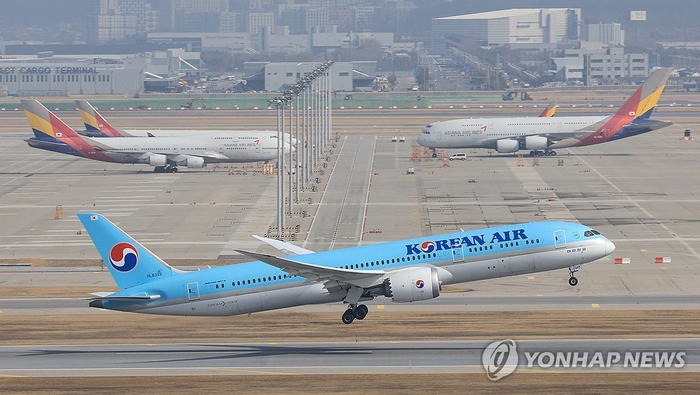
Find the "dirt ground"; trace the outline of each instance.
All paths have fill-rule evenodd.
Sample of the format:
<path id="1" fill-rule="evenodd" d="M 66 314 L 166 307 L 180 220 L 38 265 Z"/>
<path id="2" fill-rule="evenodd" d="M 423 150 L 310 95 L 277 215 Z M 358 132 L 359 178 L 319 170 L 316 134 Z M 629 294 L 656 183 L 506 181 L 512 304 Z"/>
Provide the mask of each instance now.
<path id="1" fill-rule="evenodd" d="M 455 394 L 477 393 L 498 395 L 507 394 L 564 394 L 568 393 L 589 394 L 698 394 L 697 384 L 700 380 L 700 373 L 677 373 L 671 374 L 655 373 L 617 374 L 612 373 L 592 374 L 543 374 L 517 373 L 496 382 L 489 381 L 485 374 L 409 374 L 388 376 L 384 375 L 294 375 L 290 376 L 270 375 L 258 376 L 118 377 L 42 378 L 26 378 L 0 377 L 0 391 L 5 394 L 26 395 L 44 394 L 71 395 L 131 394 L 136 393 L 169 395 L 179 393 L 220 394 L 242 393 L 247 394 L 334 394 L 338 395 L 366 393 L 379 394 L 401 394 L 424 393 Z"/>
<path id="2" fill-rule="evenodd" d="M 149 315 L 91 310 L 98 314 L 28 315 L 0 314 L 1 345 L 84 344 L 122 344 L 126 342 L 135 344 L 168 343 L 218 343 L 348 341 L 388 341 L 474 339 L 494 339 L 611 338 L 700 338 L 700 310 L 626 311 L 591 310 L 575 311 L 439 311 L 404 312 L 372 310 L 364 321 L 345 326 L 339 321 L 343 306 L 338 306 L 338 312 L 300 312 L 285 310 L 230 317 L 186 317 Z M 116 336 L 113 332 L 114 328 L 120 328 L 120 333 L 132 333 L 131 337 Z"/>

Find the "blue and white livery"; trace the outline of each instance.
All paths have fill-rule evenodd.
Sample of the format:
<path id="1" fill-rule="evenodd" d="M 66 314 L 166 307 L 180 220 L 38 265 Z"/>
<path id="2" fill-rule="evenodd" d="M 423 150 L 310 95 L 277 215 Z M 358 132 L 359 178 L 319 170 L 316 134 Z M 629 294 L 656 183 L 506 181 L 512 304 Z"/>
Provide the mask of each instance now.
<path id="1" fill-rule="evenodd" d="M 320 252 L 314 252 L 282 241 L 256 237 L 278 249 L 285 257 L 246 251 L 238 251 L 257 260 L 249 262 L 188 272 L 178 270 L 170 266 L 103 216 L 96 213 L 79 213 L 78 216 L 120 289 L 114 293 L 96 293 L 89 306 L 122 311 L 156 314 L 209 316 L 224 316 L 250 313 L 310 304 L 344 302 L 350 307 L 342 314 L 342 321 L 347 324 L 364 319 L 368 311 L 367 307 L 359 302 L 381 296 L 388 297 L 399 303 L 431 299 L 439 296 L 443 285 L 569 268 L 569 285 L 575 286 L 578 282 L 574 274 L 582 264 L 601 259 L 614 251 L 614 244 L 598 232 L 584 225 L 565 222 L 547 222 L 525 223 Z"/>

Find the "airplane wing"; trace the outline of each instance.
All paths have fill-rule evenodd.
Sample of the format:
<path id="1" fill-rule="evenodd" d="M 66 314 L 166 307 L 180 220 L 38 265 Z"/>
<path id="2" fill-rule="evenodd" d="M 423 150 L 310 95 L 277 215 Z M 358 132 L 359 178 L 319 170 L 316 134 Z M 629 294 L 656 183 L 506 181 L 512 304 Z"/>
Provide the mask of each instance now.
<path id="1" fill-rule="evenodd" d="M 270 245 L 281 252 L 286 256 L 302 255 L 305 254 L 313 253 L 316 251 L 309 250 L 302 247 L 297 246 L 293 244 L 275 239 L 267 238 L 255 235 L 251 236 L 265 243 Z"/>
<path id="2" fill-rule="evenodd" d="M 289 259 L 266 254 L 241 250 L 236 251 L 268 264 L 276 267 L 290 274 L 300 276 L 315 281 L 335 281 L 342 283 L 355 285 L 362 288 L 366 288 L 377 284 L 387 272 L 383 270 L 362 270 L 334 268 L 312 264 L 300 262 Z"/>

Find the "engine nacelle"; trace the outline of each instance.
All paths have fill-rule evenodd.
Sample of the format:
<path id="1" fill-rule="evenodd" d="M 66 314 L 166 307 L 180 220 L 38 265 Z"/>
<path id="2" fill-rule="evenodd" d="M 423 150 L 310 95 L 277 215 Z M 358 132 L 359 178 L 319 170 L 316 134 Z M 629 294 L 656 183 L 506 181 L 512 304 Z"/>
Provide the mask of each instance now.
<path id="1" fill-rule="evenodd" d="M 388 278 L 385 284 L 386 297 L 392 297 L 393 302 L 401 303 L 417 301 L 430 299 L 438 297 L 440 293 L 440 287 L 437 268 L 423 267 L 405 269 Z"/>
<path id="2" fill-rule="evenodd" d="M 502 139 L 497 141 L 497 151 L 500 153 L 508 153 L 517 152 L 519 149 L 519 143 L 517 140 L 507 139 Z"/>
<path id="3" fill-rule="evenodd" d="M 167 156 L 160 154 L 151 154 L 149 155 L 141 158 L 141 162 L 144 163 L 148 164 L 152 166 L 166 166 L 167 162 Z"/>
<path id="4" fill-rule="evenodd" d="M 205 165 L 204 159 L 200 157 L 188 156 L 183 159 L 176 162 L 180 165 L 183 165 L 189 168 L 203 168 Z"/>
<path id="5" fill-rule="evenodd" d="M 537 136 L 525 136 L 525 149 L 546 149 L 550 145 L 547 137 Z"/>

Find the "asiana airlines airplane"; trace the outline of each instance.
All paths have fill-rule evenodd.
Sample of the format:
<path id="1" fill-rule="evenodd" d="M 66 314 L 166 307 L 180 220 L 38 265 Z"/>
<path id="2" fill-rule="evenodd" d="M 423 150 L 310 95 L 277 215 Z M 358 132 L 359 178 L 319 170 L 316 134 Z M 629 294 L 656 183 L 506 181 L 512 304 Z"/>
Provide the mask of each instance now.
<path id="1" fill-rule="evenodd" d="M 436 148 L 481 148 L 492 149 L 500 153 L 515 153 L 521 150 L 530 150 L 531 156 L 555 156 L 557 148 L 579 147 L 609 142 L 645 133 L 671 125 L 670 121 L 653 120 L 649 119 L 665 87 L 672 69 L 657 69 L 628 99 L 615 114 L 606 116 L 516 117 L 488 118 L 466 118 L 435 122 L 425 126 L 417 140 L 419 145 L 433 149 L 433 157 L 437 157 Z"/>
<path id="2" fill-rule="evenodd" d="M 255 237 L 280 251 L 284 256 L 237 250 L 255 260 L 249 262 L 186 272 L 172 267 L 99 213 L 85 212 L 77 215 L 119 288 L 118 292 L 98 292 L 88 306 L 120 311 L 153 314 L 193 316 L 230 316 L 311 304 L 342 302 L 349 306 L 342 314 L 342 322 L 346 324 L 366 318 L 369 308 L 360 302 L 384 296 L 397 303 L 417 302 L 439 297 L 442 286 L 452 284 L 568 268 L 570 286 L 578 285 L 575 275 L 582 265 L 605 257 L 615 251 L 615 245 L 598 231 L 581 224 L 565 222 L 546 222 L 524 223 L 319 252 L 315 252 L 283 241 Z"/>
<path id="3" fill-rule="evenodd" d="M 231 136 L 233 134 L 244 134 L 255 133 L 259 134 L 262 131 L 242 130 L 196 130 L 174 129 L 139 129 L 119 130 L 110 124 L 88 101 L 82 100 L 75 100 L 77 108 L 86 129 L 84 132 L 78 132 L 89 137 L 185 137 L 211 135 Z M 280 133 L 286 145 L 297 146 L 297 139 L 292 136 L 288 133 Z M 553 114 L 554 110 L 549 107 L 544 110 L 543 114 Z"/>
<path id="4" fill-rule="evenodd" d="M 71 155 L 104 162 L 118 163 L 143 164 L 151 165 L 157 173 L 178 172 L 178 165 L 190 168 L 202 168 L 211 163 L 238 163 L 276 160 L 278 152 L 278 145 L 286 146 L 285 152 L 289 152 L 289 145 L 284 142 L 278 143 L 277 133 L 268 131 L 234 132 L 196 136 L 162 137 L 154 138 L 132 137 L 109 138 L 105 137 L 93 138 L 80 135 L 49 110 L 36 100 L 21 100 L 22 105 L 35 137 L 24 140 L 32 147 Z"/>

